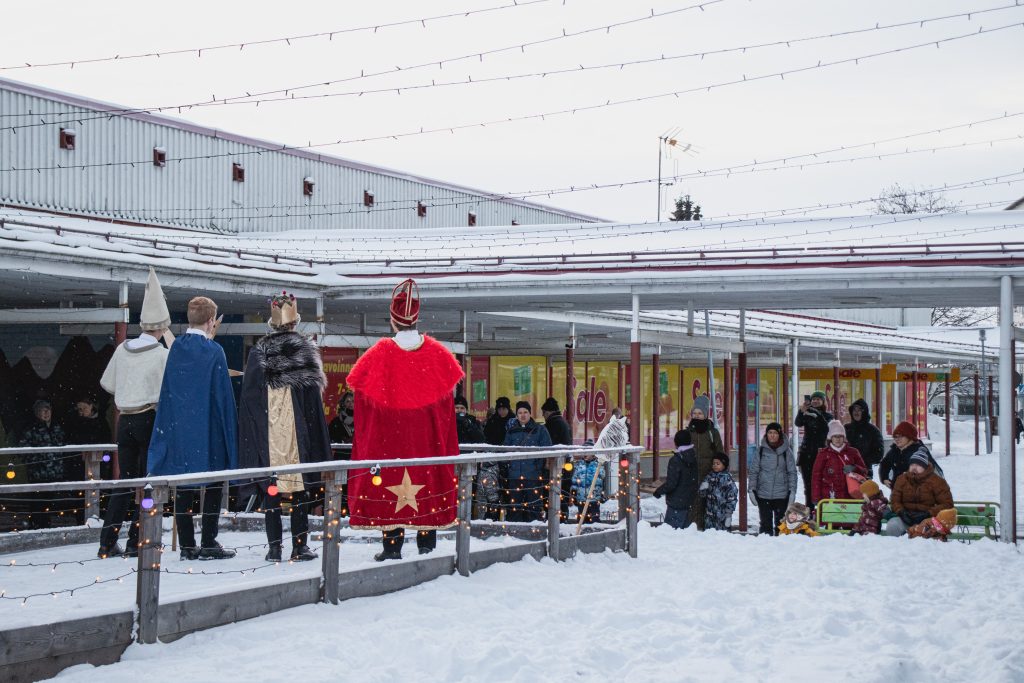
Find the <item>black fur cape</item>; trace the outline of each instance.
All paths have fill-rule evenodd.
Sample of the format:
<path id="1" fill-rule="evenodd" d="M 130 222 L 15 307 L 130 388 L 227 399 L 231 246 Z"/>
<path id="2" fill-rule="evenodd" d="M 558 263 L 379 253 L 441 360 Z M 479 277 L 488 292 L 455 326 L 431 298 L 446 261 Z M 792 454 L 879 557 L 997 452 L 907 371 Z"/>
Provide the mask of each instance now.
<path id="1" fill-rule="evenodd" d="M 332 459 L 330 440 L 323 410 L 322 393 L 326 383 L 319 350 L 313 343 L 298 333 L 289 331 L 272 333 L 262 338 L 252 347 L 244 372 L 238 415 L 239 468 L 269 467 L 269 442 L 268 387 L 276 389 L 290 387 L 292 399 L 300 462 L 318 462 Z M 305 474 L 306 489 L 310 491 L 318 489 L 319 473 Z M 265 490 L 268 482 L 264 481 L 258 485 Z"/>

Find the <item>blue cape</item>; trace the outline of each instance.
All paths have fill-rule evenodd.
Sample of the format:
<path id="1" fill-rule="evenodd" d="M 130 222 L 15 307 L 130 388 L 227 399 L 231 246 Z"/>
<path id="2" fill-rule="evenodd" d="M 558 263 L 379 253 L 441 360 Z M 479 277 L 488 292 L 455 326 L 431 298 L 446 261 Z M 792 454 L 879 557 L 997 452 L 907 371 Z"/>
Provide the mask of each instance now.
<path id="1" fill-rule="evenodd" d="M 224 349 L 216 342 L 198 334 L 185 334 L 176 339 L 168 354 L 148 455 L 148 471 L 154 475 L 174 475 L 237 468 L 237 426 L 236 409 Z"/>

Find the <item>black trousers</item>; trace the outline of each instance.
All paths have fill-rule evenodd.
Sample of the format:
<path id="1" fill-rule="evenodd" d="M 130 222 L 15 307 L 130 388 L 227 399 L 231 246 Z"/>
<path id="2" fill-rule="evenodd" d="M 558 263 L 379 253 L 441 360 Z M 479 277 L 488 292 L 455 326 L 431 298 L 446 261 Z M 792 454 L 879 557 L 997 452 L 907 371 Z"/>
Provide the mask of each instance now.
<path id="1" fill-rule="evenodd" d="M 788 506 L 788 499 L 768 499 L 756 496 L 758 506 L 760 521 L 760 533 L 774 536 L 778 536 L 778 526 L 783 521 L 786 510 Z"/>
<path id="2" fill-rule="evenodd" d="M 290 518 L 292 543 L 294 549 L 308 544 L 308 519 L 310 503 L 310 498 L 305 490 L 292 493 Z M 283 532 L 281 502 L 281 498 L 280 494 L 265 497 L 265 517 L 268 541 L 270 545 L 280 547 L 283 539 Z"/>
<path id="3" fill-rule="evenodd" d="M 155 418 L 155 410 L 142 413 L 119 416 L 117 433 L 118 455 L 120 470 L 120 478 L 127 479 L 144 477 L 147 473 L 147 455 Z M 132 489 L 117 489 L 110 495 L 106 512 L 103 519 L 100 544 L 105 548 L 111 547 L 117 542 L 123 521 L 129 520 L 130 525 L 127 546 L 130 550 L 138 547 L 139 527 L 137 510 Z"/>
<path id="4" fill-rule="evenodd" d="M 805 503 L 808 507 L 813 509 L 812 494 L 812 485 L 813 461 L 809 464 L 800 465 L 801 476 L 803 480 L 803 484 L 805 496 Z"/>
<path id="5" fill-rule="evenodd" d="M 400 553 L 404 544 L 405 533 L 405 529 L 400 528 L 382 532 L 384 549 L 387 552 Z M 418 530 L 416 539 L 417 547 L 432 550 L 436 548 L 437 537 L 436 530 Z"/>
<path id="6" fill-rule="evenodd" d="M 216 483 L 200 488 L 193 488 L 178 490 L 175 500 L 176 511 L 175 516 L 177 525 L 179 545 L 184 548 L 196 548 L 193 514 L 197 506 L 200 491 L 205 490 L 205 497 L 202 511 L 201 532 L 202 548 L 208 548 L 217 546 L 216 540 L 224 483 Z"/>

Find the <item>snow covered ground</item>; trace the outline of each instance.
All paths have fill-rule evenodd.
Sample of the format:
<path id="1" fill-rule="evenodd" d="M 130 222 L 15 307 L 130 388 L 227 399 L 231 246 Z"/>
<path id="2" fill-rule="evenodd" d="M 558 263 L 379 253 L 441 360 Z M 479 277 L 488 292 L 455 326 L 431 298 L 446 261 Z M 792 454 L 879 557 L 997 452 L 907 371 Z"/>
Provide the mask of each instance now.
<path id="1" fill-rule="evenodd" d="M 1024 681 L 1024 554 L 1020 549 L 988 541 L 966 544 L 883 538 L 771 538 L 640 525 L 639 559 L 619 554 L 583 555 L 564 563 L 531 560 L 489 567 L 468 578 L 450 576 L 392 595 L 347 601 L 337 606 L 311 605 L 188 636 L 174 643 L 129 647 L 120 663 L 99 669 L 83 665 L 63 672 L 60 681 L 220 681 L 227 675 L 243 681 L 278 681 L 290 677 L 304 681 L 533 681 L 537 680 L 716 681 L 839 679 L 850 681 Z M 7 627 L 131 607 L 134 583 L 128 578 L 67 595 L 31 599 L 25 606 L 0 600 L 0 623 Z M 10 595 L 52 584 L 72 585 L 78 576 L 114 575 L 128 566 L 120 560 L 33 568 L 4 568 L 14 556 L 0 557 L 0 586 Z M 314 566 L 286 565 L 239 574 L 207 576 L 173 574 L 161 579 L 165 599 L 200 594 L 220 586 L 270 582 L 318 573 L 318 562 Z M 998 500 L 998 456 L 956 455 L 940 459 L 957 499 Z M 251 548 L 229 562 L 180 563 L 174 555 L 166 563 L 173 569 L 237 570 L 262 564 L 263 548 Z M 368 566 L 375 544 L 343 543 L 341 567 Z M 95 550 L 89 545 L 33 552 L 35 562 L 88 557 Z M 265 542 L 261 533 L 221 535 L 226 546 Z M 954 450 L 973 453 L 973 438 L 962 448 L 954 429 Z M 659 501 L 644 499 L 645 516 L 656 512 Z M 454 553 L 454 542 L 441 541 L 437 552 Z"/>

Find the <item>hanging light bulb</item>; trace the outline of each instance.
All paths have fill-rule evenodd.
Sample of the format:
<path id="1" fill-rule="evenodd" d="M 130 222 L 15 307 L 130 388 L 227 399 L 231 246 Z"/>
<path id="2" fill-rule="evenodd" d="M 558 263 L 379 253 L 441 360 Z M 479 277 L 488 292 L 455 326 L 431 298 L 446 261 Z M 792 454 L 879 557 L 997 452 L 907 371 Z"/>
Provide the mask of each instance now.
<path id="1" fill-rule="evenodd" d="M 147 510 L 151 510 L 155 504 L 152 495 L 153 489 L 151 484 L 147 484 L 144 488 L 141 504 L 142 509 Z"/>
<path id="2" fill-rule="evenodd" d="M 16 476 L 16 472 L 15 472 L 13 463 L 9 463 L 6 473 L 6 479 L 14 479 Z"/>
<path id="3" fill-rule="evenodd" d="M 628 458 L 622 458 L 620 461 L 620 467 L 624 469 L 626 469 L 629 467 L 630 463 Z"/>
<path id="4" fill-rule="evenodd" d="M 270 496 L 277 496 L 279 493 L 279 488 L 277 484 L 277 476 L 276 472 L 272 474 L 270 483 L 267 488 L 267 494 Z"/>
<path id="5" fill-rule="evenodd" d="M 567 461 L 564 465 L 564 469 L 566 472 L 570 472 L 573 470 L 574 466 L 572 462 L 571 461 Z"/>
<path id="6" fill-rule="evenodd" d="M 379 473 L 381 469 L 379 465 L 375 465 L 370 468 L 371 475 L 373 475 L 371 481 L 374 486 L 380 486 L 382 483 L 382 478 Z"/>
<path id="7" fill-rule="evenodd" d="M 105 462 L 110 462 L 111 460 L 111 455 L 108 453 L 104 453 L 102 456 L 102 461 Z"/>

